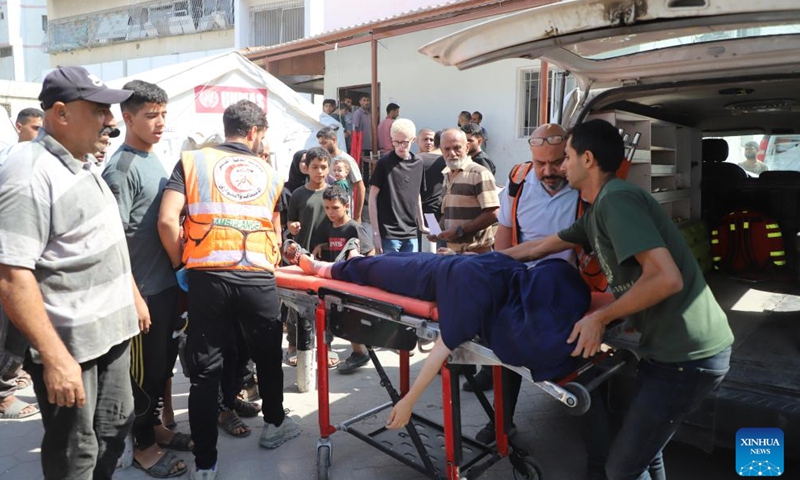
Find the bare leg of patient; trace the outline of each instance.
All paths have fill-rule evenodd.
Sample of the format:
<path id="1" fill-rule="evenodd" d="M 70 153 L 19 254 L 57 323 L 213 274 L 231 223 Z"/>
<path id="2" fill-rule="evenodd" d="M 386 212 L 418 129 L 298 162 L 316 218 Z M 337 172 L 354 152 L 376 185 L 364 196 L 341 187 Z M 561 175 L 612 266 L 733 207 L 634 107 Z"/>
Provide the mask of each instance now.
<path id="1" fill-rule="evenodd" d="M 313 257 L 306 255 L 299 255 L 297 259 L 297 265 L 305 272 L 303 273 L 312 274 L 324 278 L 332 278 L 331 271 L 333 263 L 315 260 Z M 348 260 L 353 258 L 363 256 L 358 252 L 359 244 L 357 240 L 355 243 L 355 248 L 349 251 L 347 257 Z"/>
<path id="2" fill-rule="evenodd" d="M 324 278 L 332 278 L 331 269 L 333 264 L 329 262 L 320 261 L 312 259 L 310 256 L 304 255 L 300 255 L 298 259 L 298 266 L 306 273 L 315 275 Z"/>

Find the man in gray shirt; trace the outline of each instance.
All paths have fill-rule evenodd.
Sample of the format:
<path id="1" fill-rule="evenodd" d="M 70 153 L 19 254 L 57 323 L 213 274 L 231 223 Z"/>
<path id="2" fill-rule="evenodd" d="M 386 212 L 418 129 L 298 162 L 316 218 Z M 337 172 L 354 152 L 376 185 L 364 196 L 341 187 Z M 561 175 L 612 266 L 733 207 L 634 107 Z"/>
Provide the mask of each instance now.
<path id="1" fill-rule="evenodd" d="M 370 109 L 370 97 L 367 95 L 362 95 L 359 101 L 360 107 L 353 114 L 353 130 L 356 131 L 362 132 L 362 155 L 367 158 L 371 153 L 373 146 L 373 140 L 372 123 Z"/>
<path id="2" fill-rule="evenodd" d="M 124 439 L 130 430 L 134 412 L 130 376 L 129 338 L 149 329 L 149 312 L 133 282 L 125 237 L 113 195 L 99 176 L 91 170 L 85 158 L 107 142 L 116 125 L 109 106 L 129 98 L 131 91 L 108 89 L 101 80 L 81 67 L 60 67 L 46 76 L 39 99 L 45 112 L 43 127 L 36 139 L 13 152 L 0 170 L 0 298 L 7 314 L 31 344 L 31 362 L 27 365 L 41 410 L 45 432 L 41 448 L 41 461 L 45 479 L 110 479 L 124 447 Z"/>

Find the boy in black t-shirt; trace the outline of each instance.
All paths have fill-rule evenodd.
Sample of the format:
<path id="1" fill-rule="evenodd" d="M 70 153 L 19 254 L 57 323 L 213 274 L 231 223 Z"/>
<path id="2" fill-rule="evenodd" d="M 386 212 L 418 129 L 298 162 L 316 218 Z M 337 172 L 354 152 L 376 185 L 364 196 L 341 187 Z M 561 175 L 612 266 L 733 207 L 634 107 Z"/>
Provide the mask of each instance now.
<path id="1" fill-rule="evenodd" d="M 337 185 L 333 185 L 324 190 L 323 197 L 325 212 L 329 221 L 322 227 L 327 230 L 328 243 L 321 243 L 314 248 L 313 256 L 329 261 L 335 261 L 350 258 L 351 254 L 359 254 L 365 256 L 372 256 L 375 252 L 369 235 L 363 226 L 351 218 L 348 213 L 350 200 L 349 194 Z M 364 344 L 351 343 L 353 351 L 346 361 L 337 365 L 337 370 L 343 374 L 349 374 L 369 362 L 370 357 Z"/>
<path id="2" fill-rule="evenodd" d="M 287 226 L 290 234 L 294 240 L 308 250 L 325 241 L 327 237 L 325 226 L 329 222 L 325 215 L 325 209 L 322 197 L 327 186 L 326 179 L 330 168 L 331 160 L 329 153 L 321 147 L 313 147 L 306 152 L 305 161 L 309 178 L 307 183 L 293 192 L 289 204 L 287 219 Z M 288 345 L 286 361 L 291 366 L 297 366 L 297 326 L 298 314 L 294 309 L 290 309 L 287 320 L 287 335 Z M 329 351 L 328 367 L 336 367 L 339 363 L 339 359 L 335 352 Z"/>

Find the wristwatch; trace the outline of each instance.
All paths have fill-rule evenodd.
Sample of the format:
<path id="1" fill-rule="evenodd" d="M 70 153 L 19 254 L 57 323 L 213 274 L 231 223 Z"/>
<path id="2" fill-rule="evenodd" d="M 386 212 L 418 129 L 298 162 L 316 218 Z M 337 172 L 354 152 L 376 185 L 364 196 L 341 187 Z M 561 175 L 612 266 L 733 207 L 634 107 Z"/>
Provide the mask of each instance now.
<path id="1" fill-rule="evenodd" d="M 462 226 L 459 225 L 456 230 L 457 238 L 462 238 L 465 236 L 465 232 Z"/>

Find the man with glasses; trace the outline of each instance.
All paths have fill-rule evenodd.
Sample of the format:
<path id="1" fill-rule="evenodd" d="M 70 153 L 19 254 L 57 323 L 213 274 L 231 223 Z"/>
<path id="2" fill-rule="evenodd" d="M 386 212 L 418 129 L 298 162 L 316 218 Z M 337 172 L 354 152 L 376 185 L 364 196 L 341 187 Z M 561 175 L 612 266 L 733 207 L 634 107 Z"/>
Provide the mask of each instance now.
<path id="1" fill-rule="evenodd" d="M 578 191 L 569 187 L 565 175 L 560 169 L 565 157 L 566 131 L 558 124 L 545 124 L 538 127 L 532 134 L 528 142 L 530 146 L 532 167 L 524 179 L 515 211 L 512 207 L 514 198 L 510 194 L 507 186 L 500 194 L 500 205 L 498 217 L 498 227 L 495 238 L 495 250 L 500 251 L 525 241 L 543 238 L 571 225 L 575 221 L 578 198 Z M 517 374 L 509 371 L 506 381 L 509 387 L 508 400 L 512 419 L 521 385 L 521 377 Z M 492 388 L 492 371 L 490 367 L 484 367 L 476 376 L 477 386 L 484 391 Z M 494 426 L 490 422 L 477 436 L 478 440 L 488 443 L 494 439 Z M 547 258 L 561 258 L 573 264 L 575 259 L 575 252 L 571 250 L 553 255 Z M 472 390 L 471 384 L 465 383 L 463 388 L 468 391 Z M 517 230 L 517 239 L 512 233 Z M 531 266 L 537 262 L 528 262 Z"/>
<path id="2" fill-rule="evenodd" d="M 416 127 L 411 120 L 400 118 L 394 121 L 390 133 L 393 150 L 380 158 L 370 179 L 369 206 L 369 218 L 373 231 L 376 253 L 391 252 L 411 252 L 418 251 L 417 232 L 422 220 L 422 208 L 420 194 L 423 188 L 423 161 L 411 152 L 411 146 L 415 141 Z"/>

